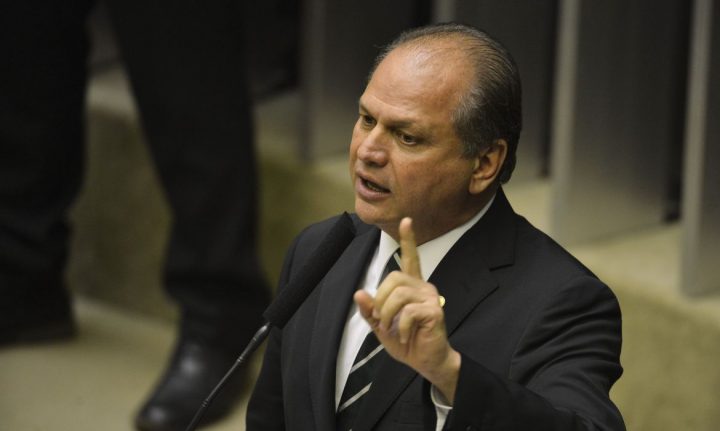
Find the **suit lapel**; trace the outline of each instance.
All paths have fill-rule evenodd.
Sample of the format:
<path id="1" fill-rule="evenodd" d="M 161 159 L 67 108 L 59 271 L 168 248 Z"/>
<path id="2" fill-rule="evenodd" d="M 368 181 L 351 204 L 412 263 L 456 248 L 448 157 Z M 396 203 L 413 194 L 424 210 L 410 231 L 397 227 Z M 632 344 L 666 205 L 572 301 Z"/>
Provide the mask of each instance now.
<path id="1" fill-rule="evenodd" d="M 335 412 L 335 374 L 338 349 L 353 295 L 367 266 L 367 262 L 376 247 L 379 235 L 379 229 L 370 228 L 358 234 L 325 277 L 319 286 L 320 292 L 313 331 L 311 336 L 309 365 L 310 389 L 314 415 L 319 430 L 334 430 Z"/>
<path id="2" fill-rule="evenodd" d="M 514 255 L 516 232 L 514 225 L 516 217 L 504 194 L 500 188 L 491 208 L 482 219 L 465 234 L 447 253 L 430 278 L 430 282 L 434 284 L 446 299 L 445 314 L 447 333 L 451 336 L 469 313 L 484 299 L 499 286 L 490 271 L 514 263 Z"/>
<path id="3" fill-rule="evenodd" d="M 514 223 L 514 213 L 503 193 L 500 189 L 492 206 L 481 220 L 467 232 L 448 252 L 429 279 L 446 299 L 445 312 L 446 327 L 451 343 L 453 334 L 471 311 L 499 286 L 489 270 L 513 263 L 514 257 L 515 232 Z M 353 430 L 358 431 L 371 430 L 396 399 L 417 375 L 415 371 L 391 358 L 386 354 L 375 378 L 371 390 L 368 394 Z"/>

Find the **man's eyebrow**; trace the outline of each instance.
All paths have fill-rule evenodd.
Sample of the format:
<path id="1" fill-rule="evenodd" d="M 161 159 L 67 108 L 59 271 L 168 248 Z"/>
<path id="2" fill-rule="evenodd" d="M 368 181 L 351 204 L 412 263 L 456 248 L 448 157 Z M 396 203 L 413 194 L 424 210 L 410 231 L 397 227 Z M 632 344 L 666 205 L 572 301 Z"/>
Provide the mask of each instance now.
<path id="1" fill-rule="evenodd" d="M 363 104 L 361 99 L 358 99 L 358 107 L 360 111 L 368 112 L 368 110 Z"/>
<path id="2" fill-rule="evenodd" d="M 387 126 L 393 129 L 402 129 L 409 128 L 415 131 L 415 133 L 422 134 L 426 134 L 428 131 L 417 123 L 418 122 L 411 119 L 394 119 L 387 122 Z M 358 102 L 359 111 L 363 113 L 367 113 L 373 116 L 369 109 L 363 104 L 361 99 L 359 99 Z"/>

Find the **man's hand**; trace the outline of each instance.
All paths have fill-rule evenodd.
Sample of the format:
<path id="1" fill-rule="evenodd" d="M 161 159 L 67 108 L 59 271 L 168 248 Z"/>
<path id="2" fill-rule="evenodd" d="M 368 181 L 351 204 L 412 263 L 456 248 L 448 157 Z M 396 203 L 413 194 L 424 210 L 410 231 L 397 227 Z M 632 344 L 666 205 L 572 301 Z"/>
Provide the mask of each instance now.
<path id="1" fill-rule="evenodd" d="M 393 358 L 411 367 L 433 384 L 446 398 L 452 404 L 458 379 L 461 359 L 460 354 L 452 348 L 448 342 L 441 300 L 436 287 L 422 279 L 420 267 L 411 219 L 406 217 L 400 223 L 399 230 L 402 266 L 402 270 L 392 272 L 382 281 L 374 298 L 362 290 L 355 293 L 354 299 L 362 315 L 371 326 L 378 339 Z"/>

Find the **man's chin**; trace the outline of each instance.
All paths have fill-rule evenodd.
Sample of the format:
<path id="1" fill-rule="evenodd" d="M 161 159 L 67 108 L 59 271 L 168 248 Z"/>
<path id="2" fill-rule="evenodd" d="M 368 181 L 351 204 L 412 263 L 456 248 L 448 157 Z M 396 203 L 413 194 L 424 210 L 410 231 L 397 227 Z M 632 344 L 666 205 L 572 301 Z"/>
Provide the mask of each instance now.
<path id="1" fill-rule="evenodd" d="M 399 225 L 400 219 L 399 217 L 395 217 L 383 212 L 377 211 L 377 208 L 369 208 L 356 204 L 355 211 L 358 217 L 365 223 L 369 225 L 373 225 L 394 237 Z M 368 205 L 367 204 L 363 202 L 364 205 Z"/>
<path id="2" fill-rule="evenodd" d="M 356 197 L 355 207 L 355 211 L 357 215 L 364 223 L 377 226 L 381 228 L 389 223 L 391 217 L 379 208 L 360 199 Z"/>
<path id="3" fill-rule="evenodd" d="M 377 218 L 377 217 L 370 212 L 360 209 L 356 204 L 355 211 L 356 215 L 366 224 L 375 225 L 381 220 Z"/>

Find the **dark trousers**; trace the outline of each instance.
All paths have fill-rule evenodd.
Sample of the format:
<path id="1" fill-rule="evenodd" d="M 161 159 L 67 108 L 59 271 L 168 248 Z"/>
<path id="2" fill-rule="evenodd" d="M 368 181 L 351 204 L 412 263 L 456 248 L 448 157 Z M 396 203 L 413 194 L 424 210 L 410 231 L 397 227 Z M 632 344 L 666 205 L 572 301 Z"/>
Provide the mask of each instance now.
<path id="1" fill-rule="evenodd" d="M 192 336 L 229 338 L 234 333 L 252 333 L 269 296 L 256 257 L 256 172 L 250 99 L 246 88 L 241 1 L 162 0 L 146 2 L 138 0 L 110 0 L 107 5 L 119 48 L 129 75 L 152 156 L 172 213 L 172 227 L 164 271 L 166 290 L 181 305 L 185 332 Z M 12 330 L 19 320 L 55 318 L 65 312 L 67 298 L 61 277 L 67 256 L 69 230 L 66 215 L 81 186 L 84 163 L 84 106 L 88 45 L 85 22 L 92 2 L 85 0 L 24 0 L 0 5 L 0 331 Z"/>

